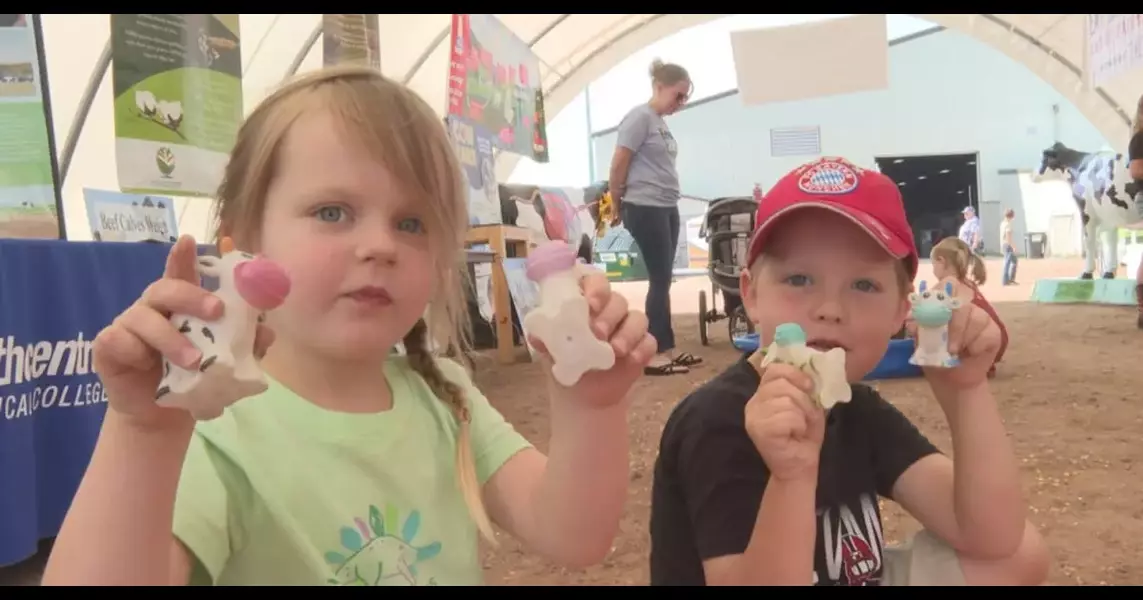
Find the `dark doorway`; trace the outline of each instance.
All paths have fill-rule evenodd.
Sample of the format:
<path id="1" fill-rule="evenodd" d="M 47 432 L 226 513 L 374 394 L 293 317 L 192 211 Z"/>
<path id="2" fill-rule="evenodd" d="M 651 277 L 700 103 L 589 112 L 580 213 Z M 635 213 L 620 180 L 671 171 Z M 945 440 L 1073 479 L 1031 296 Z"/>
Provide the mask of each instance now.
<path id="1" fill-rule="evenodd" d="M 962 212 L 965 207 L 972 206 L 979 213 L 977 197 L 978 176 L 977 153 L 940 155 L 879 157 L 875 159 L 880 171 L 898 184 L 921 258 L 928 258 L 933 245 L 945 237 L 956 236 L 963 220 Z"/>

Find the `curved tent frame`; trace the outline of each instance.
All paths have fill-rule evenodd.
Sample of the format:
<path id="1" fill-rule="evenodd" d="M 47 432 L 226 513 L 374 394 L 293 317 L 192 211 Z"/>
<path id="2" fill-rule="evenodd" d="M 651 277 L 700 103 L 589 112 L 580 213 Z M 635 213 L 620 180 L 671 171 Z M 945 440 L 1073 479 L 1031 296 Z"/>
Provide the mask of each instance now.
<path id="1" fill-rule="evenodd" d="M 56 138 L 60 140 L 60 168 L 65 198 L 82 196 L 82 186 L 115 188 L 114 152 L 108 151 L 114 135 L 110 119 L 88 120 L 89 114 L 110 114 L 108 15 L 44 15 L 45 42 Z M 1135 107 L 1143 84 L 1143 75 L 1132 73 L 1093 89 L 1085 83 L 1085 14 L 914 14 L 919 18 L 970 36 L 1021 63 L 1060 92 L 1116 147 L 1126 146 Z M 586 86 L 633 53 L 677 31 L 730 15 L 722 14 L 505 14 L 497 16 L 540 56 L 546 110 L 551 120 Z M 320 66 L 320 14 L 243 14 L 242 19 L 245 103 L 248 111 L 285 77 Z M 450 14 L 382 14 L 380 20 L 382 70 L 407 84 L 443 113 L 445 108 Z M 507 153 L 496 163 L 499 178 L 508 178 L 519 158 Z M 82 202 L 68 209 L 67 222 L 83 224 Z M 78 74 L 90 73 L 85 82 Z"/>

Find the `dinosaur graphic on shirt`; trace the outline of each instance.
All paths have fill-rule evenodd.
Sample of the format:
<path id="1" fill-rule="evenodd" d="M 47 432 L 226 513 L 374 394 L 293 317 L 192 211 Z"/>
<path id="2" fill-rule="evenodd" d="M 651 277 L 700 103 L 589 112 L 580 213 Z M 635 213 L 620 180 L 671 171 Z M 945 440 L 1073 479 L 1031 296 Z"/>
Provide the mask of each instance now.
<path id="1" fill-rule="evenodd" d="M 384 514 L 377 506 L 369 505 L 367 521 L 359 517 L 354 518 L 353 525 L 340 528 L 340 544 L 348 552 L 332 551 L 325 553 L 325 559 L 334 569 L 334 573 L 326 582 L 332 585 L 347 586 L 380 586 L 395 585 L 399 586 L 436 585 L 434 578 L 422 583 L 418 579 L 418 565 L 437 556 L 442 548 L 440 542 L 433 542 L 423 546 L 415 546 L 413 542 L 420 527 L 421 519 L 419 511 L 413 510 L 401 524 L 399 511 L 395 506 L 386 504 Z"/>

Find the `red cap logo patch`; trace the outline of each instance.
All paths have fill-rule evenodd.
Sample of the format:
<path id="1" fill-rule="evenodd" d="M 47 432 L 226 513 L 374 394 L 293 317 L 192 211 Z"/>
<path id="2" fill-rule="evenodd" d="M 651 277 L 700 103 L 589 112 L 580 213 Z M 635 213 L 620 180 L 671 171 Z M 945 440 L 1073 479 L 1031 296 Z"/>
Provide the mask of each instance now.
<path id="1" fill-rule="evenodd" d="M 856 190 L 858 183 L 858 175 L 853 167 L 843 160 L 826 159 L 812 165 L 801 174 L 798 181 L 798 186 L 801 191 L 813 195 L 833 195 L 846 194 Z"/>

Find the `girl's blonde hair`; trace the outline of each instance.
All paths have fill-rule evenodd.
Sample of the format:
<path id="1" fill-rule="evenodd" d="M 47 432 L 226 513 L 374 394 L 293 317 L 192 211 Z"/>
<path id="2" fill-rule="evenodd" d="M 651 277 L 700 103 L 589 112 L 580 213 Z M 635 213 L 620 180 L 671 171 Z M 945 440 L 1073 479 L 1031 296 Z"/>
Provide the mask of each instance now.
<path id="1" fill-rule="evenodd" d="M 459 487 L 480 532 L 490 541 L 496 541 L 482 500 L 471 447 L 471 413 L 463 389 L 443 375 L 429 348 L 433 340 L 451 356 L 462 356 L 469 347 L 469 326 L 465 292 L 469 283 L 463 255 L 468 224 L 467 187 L 443 123 L 429 106 L 414 92 L 367 67 L 341 66 L 301 75 L 269 96 L 249 116 L 240 129 L 215 202 L 217 237 L 228 236 L 247 243 L 257 238 L 280 147 L 292 125 L 303 116 L 318 113 L 330 114 L 342 127 L 341 133 L 358 142 L 395 178 L 418 205 L 429 207 L 426 226 L 431 233 L 439 286 L 425 316 L 402 338 L 410 366 L 418 372 L 438 398 L 447 403 L 458 421 L 457 464 Z"/>
<path id="2" fill-rule="evenodd" d="M 968 280 L 971 270 L 971 279 L 978 285 L 983 285 L 986 280 L 986 268 L 983 260 L 972 251 L 968 244 L 956 237 L 946 237 L 932 248 L 931 255 L 931 260 L 943 259 L 954 271 L 958 280 L 963 281 Z"/>

